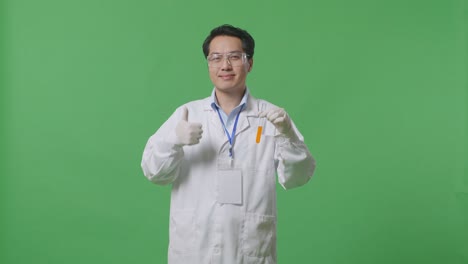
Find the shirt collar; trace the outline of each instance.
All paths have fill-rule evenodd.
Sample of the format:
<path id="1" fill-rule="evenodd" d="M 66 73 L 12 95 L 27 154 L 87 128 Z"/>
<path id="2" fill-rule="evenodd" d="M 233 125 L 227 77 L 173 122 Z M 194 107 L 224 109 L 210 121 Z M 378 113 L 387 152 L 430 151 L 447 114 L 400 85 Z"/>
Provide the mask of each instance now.
<path id="1" fill-rule="evenodd" d="M 213 89 L 211 96 L 211 106 L 214 111 L 215 111 L 220 108 L 216 97 L 215 92 L 216 89 Z M 239 106 L 247 104 L 247 100 L 249 95 L 249 91 L 247 87 L 243 96 L 240 103 L 236 108 L 240 107 Z"/>

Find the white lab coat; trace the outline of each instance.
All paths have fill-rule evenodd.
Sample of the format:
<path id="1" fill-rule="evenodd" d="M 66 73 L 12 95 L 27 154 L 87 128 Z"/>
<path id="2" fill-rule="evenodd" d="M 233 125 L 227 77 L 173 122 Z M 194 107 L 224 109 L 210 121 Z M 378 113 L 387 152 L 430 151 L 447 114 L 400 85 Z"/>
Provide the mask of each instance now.
<path id="1" fill-rule="evenodd" d="M 181 117 L 181 105 L 148 141 L 144 151 L 141 165 L 145 176 L 154 183 L 162 185 L 172 184 L 170 215 L 170 237 L 168 253 L 168 264 L 276 264 L 276 173 L 279 182 L 286 190 L 303 185 L 310 179 L 315 168 L 315 161 L 303 141 L 303 137 L 293 124 L 296 138 L 290 139 L 278 134 L 273 125 L 263 118 L 257 118 L 258 111 L 276 107 L 268 102 L 256 99 L 249 95 L 246 106 L 240 114 L 233 148 L 234 158 L 231 164 L 228 152 L 230 146 L 217 113 L 211 106 L 211 97 L 185 104 L 189 112 L 188 121 L 203 123 L 203 136 L 198 145 L 180 147 L 173 144 L 175 128 Z M 217 202 L 217 177 L 219 169 L 230 167 L 241 170 L 242 174 L 242 204 L 222 204 Z M 256 143 L 258 125 L 265 125 L 260 143 Z"/>

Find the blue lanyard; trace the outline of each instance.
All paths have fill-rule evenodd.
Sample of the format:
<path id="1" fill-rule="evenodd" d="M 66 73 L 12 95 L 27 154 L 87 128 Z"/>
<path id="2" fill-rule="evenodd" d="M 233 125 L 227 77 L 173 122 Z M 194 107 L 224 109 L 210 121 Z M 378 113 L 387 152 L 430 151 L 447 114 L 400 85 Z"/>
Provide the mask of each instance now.
<path id="1" fill-rule="evenodd" d="M 231 136 L 229 133 L 226 127 L 219 111 L 219 109 L 220 108 L 216 107 L 217 111 L 225 132 L 228 138 L 229 144 L 230 142 L 229 155 L 231 158 L 233 158 L 233 154 L 232 150 L 234 142 L 234 139 L 237 127 L 238 120 L 241 112 L 244 106 L 244 104 L 243 104 L 240 109 L 236 117 Z"/>

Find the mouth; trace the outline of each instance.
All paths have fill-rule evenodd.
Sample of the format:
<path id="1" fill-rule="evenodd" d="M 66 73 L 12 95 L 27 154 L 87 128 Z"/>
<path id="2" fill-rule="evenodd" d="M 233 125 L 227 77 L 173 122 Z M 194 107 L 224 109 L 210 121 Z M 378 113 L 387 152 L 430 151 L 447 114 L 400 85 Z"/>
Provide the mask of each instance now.
<path id="1" fill-rule="evenodd" d="M 233 74 L 229 74 L 225 75 L 219 75 L 219 79 L 220 78 L 223 80 L 231 80 L 236 76 Z"/>

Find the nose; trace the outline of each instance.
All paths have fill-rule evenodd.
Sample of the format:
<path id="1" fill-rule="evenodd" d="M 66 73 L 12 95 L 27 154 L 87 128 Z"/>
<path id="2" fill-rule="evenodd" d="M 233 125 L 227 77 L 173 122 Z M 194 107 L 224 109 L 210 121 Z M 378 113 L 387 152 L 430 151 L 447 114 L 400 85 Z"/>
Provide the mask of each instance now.
<path id="1" fill-rule="evenodd" d="M 230 61 L 228 57 L 224 57 L 222 62 L 221 69 L 224 70 L 228 70 L 232 69 L 232 66 Z"/>

